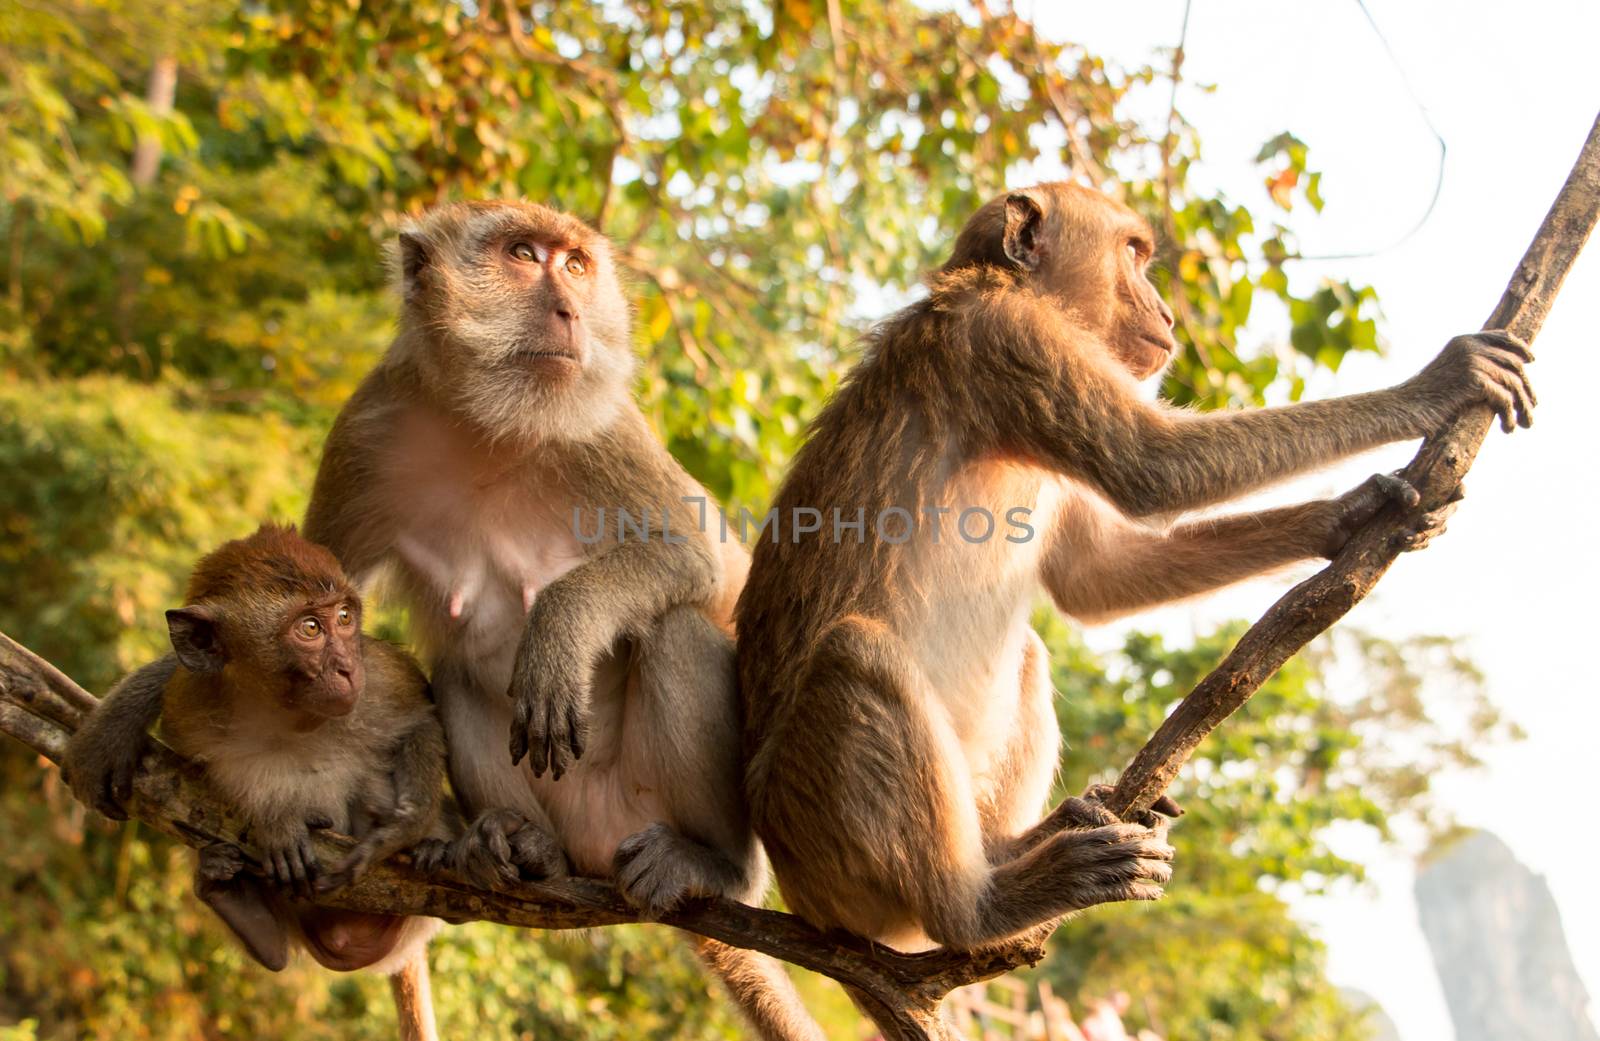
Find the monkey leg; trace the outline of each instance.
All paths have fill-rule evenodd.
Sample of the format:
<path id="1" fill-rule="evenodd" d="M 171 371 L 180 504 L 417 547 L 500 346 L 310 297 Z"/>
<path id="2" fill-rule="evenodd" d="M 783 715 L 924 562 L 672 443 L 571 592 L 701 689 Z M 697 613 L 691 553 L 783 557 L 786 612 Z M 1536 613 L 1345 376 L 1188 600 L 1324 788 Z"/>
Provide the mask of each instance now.
<path id="1" fill-rule="evenodd" d="M 613 854 L 613 870 L 620 889 L 646 916 L 657 916 L 693 896 L 725 895 L 737 900 L 759 900 L 763 886 L 758 851 L 742 798 L 733 649 L 730 639 L 695 608 L 679 607 L 664 614 L 640 642 L 624 708 L 618 764 L 624 783 L 652 789 L 664 816 L 624 839 Z"/>
<path id="2" fill-rule="evenodd" d="M 649 918 L 696 896 L 721 895 L 759 905 L 766 885 L 759 854 L 743 803 L 732 642 L 696 609 L 678 608 L 665 614 L 640 643 L 636 676 L 625 709 L 620 765 L 632 776 L 650 778 L 662 796 L 668 820 L 653 823 L 620 842 L 613 861 L 619 890 Z M 807 1013 L 782 965 L 764 955 L 693 936 L 687 937 L 704 964 L 721 979 L 752 1028 L 766 1041 L 824 1041 L 824 1034 Z"/>
<path id="3" fill-rule="evenodd" d="M 1065 824 L 1039 820 L 1048 799 L 1060 759 L 1060 732 L 1054 709 L 1054 691 L 1050 677 L 1048 651 L 1032 627 L 1023 622 L 1016 635 L 1021 639 L 1023 651 L 1017 686 L 1017 723 L 997 760 L 998 767 L 985 771 L 983 782 L 975 785 L 985 850 L 990 862 L 999 863 L 1013 858 Z"/>
<path id="4" fill-rule="evenodd" d="M 476 819 L 487 811 L 509 809 L 551 836 L 558 835 L 549 815 L 535 793 L 530 769 L 513 764 L 506 750 L 506 736 L 511 729 L 512 707 L 504 693 L 504 679 L 487 679 L 475 672 L 471 664 L 452 658 L 443 658 L 434 665 L 431 686 L 446 736 L 450 786 L 468 819 Z"/>
<path id="5" fill-rule="evenodd" d="M 242 874 L 243 858 L 238 848 L 226 843 L 216 843 L 201 850 L 195 880 L 195 893 L 229 928 L 251 957 L 264 967 L 277 973 L 288 965 L 289 931 L 285 923 L 284 911 L 269 889 L 259 879 Z"/>
<path id="6" fill-rule="evenodd" d="M 758 827 L 791 907 L 820 926 L 839 926 L 895 943 L 936 942 L 963 949 L 997 942 L 1065 913 L 1112 900 L 1155 899 L 1170 873 L 1170 851 L 1160 835 L 1134 823 L 1058 832 L 998 867 L 988 861 L 976 783 L 962 742 L 916 662 L 896 635 L 881 623 L 855 617 L 825 634 L 800 682 L 806 692 L 805 715 L 773 730 L 751 760 L 750 787 Z M 1012 736 L 1023 721 L 1020 714 L 1011 721 Z"/>

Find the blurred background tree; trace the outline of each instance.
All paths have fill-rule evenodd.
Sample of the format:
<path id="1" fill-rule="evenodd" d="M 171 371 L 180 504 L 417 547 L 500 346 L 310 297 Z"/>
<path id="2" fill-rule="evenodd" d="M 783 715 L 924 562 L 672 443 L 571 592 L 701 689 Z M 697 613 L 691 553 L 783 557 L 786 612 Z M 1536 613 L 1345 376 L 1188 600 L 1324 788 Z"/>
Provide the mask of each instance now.
<path id="1" fill-rule="evenodd" d="M 1277 211 L 1258 215 L 1189 183 L 1200 144 L 1178 111 L 1153 131 L 1125 115 L 1137 91 L 1163 88 L 1171 68 L 1118 68 L 1078 47 L 1046 41 L 1010 9 L 978 2 L 953 11 L 903 0 L 627 0 L 595 5 L 456 0 L 364 5 L 344 0 L 0 0 L 0 589 L 0 626 L 96 689 L 157 652 L 160 620 L 194 555 L 267 519 L 300 515 L 322 433 L 392 332 L 383 249 L 403 215 L 444 199 L 523 195 L 583 214 L 615 238 L 634 276 L 642 401 L 674 453 L 729 506 L 763 509 L 812 415 L 853 358 L 862 327 L 911 295 L 971 210 L 1044 159 L 1122 195 L 1164 233 L 1155 278 L 1173 301 L 1185 349 L 1165 388 L 1172 398 L 1208 409 L 1299 395 L 1308 372 L 1379 347 L 1373 289 L 1347 283 L 1291 287 L 1289 212 L 1322 205 L 1305 144 L 1286 132 L 1259 154 Z M 1177 832 L 1183 869 L 1171 898 L 1158 908 L 1107 908 L 1060 931 L 1041 973 L 1078 1001 L 1122 989 L 1138 995 L 1128 1019 L 1177 1039 L 1357 1039 L 1366 1028 L 1324 978 L 1320 945 L 1289 916 L 1282 893 L 1361 876 L 1324 843 L 1330 826 L 1444 828 L 1428 801 L 1429 772 L 1504 730 L 1453 645 L 1345 635 L 1292 663 L 1199 757 L 1177 793 L 1191 812 Z M 188 894 L 185 852 L 161 840 L 87 819 L 54 777 L 14 746 L 0 747 L 0 889 L 0 1025 L 6 1038 L 385 1037 L 393 1030 L 382 984 L 295 968 L 279 978 L 246 965 Z M 738 1027 L 670 935 L 643 927 L 541 937 L 475 925 L 449 931 L 433 950 L 444 1035 L 594 1039 L 738 1037 Z M 1057 663 L 1068 791 L 1114 772 L 1230 641 L 1226 631 L 1179 649 L 1139 636 L 1108 661 L 1089 654 L 1060 620 L 1040 615 Z M 806 979 L 807 995 L 835 1037 L 864 1031 L 836 988 Z M 1242 342 L 1258 292 L 1288 319 L 1284 343 Z M 1360 699 L 1331 695 L 1328 677 L 1355 663 Z"/>

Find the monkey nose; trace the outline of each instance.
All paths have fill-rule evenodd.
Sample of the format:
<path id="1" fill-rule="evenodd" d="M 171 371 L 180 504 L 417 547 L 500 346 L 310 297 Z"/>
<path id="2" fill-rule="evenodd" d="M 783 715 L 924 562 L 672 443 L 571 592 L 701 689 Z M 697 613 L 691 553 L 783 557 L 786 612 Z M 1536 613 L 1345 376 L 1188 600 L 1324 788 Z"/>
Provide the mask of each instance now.
<path id="1" fill-rule="evenodd" d="M 330 685 L 333 691 L 339 698 L 353 702 L 358 694 L 362 683 L 362 673 L 355 664 L 340 662 L 334 666 Z"/>

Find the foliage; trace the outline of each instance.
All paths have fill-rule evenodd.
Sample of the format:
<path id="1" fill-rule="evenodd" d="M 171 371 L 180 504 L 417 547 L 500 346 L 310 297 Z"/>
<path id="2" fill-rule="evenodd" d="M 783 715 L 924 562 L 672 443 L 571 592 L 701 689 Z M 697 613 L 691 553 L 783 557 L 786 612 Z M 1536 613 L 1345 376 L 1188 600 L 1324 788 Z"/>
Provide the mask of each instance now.
<path id="1" fill-rule="evenodd" d="M 1156 67 L 1118 68 L 1076 46 L 1043 41 L 1010 9 L 879 0 L 627 0 L 595 5 L 446 0 L 364 5 L 336 0 L 0 0 L 0 589 L 0 626 L 98 688 L 160 646 L 158 623 L 194 554 L 263 520 L 299 514 L 320 435 L 391 331 L 383 247 L 404 214 L 441 199 L 523 193 L 588 216 L 615 238 L 634 273 L 643 402 L 674 453 L 729 506 L 763 507 L 812 416 L 852 357 L 863 322 L 911 295 L 969 211 L 1035 164 L 1058 160 L 1141 209 L 1164 239 L 1156 278 L 1173 300 L 1185 349 L 1166 390 L 1203 408 L 1260 402 L 1269 391 L 1297 396 L 1308 371 L 1378 347 L 1373 290 L 1343 282 L 1301 288 L 1287 276 L 1292 216 L 1321 204 L 1305 143 L 1285 133 L 1261 149 L 1277 212 L 1264 217 L 1188 183 L 1200 143 L 1178 112 L 1156 133 L 1125 117 L 1126 98 L 1163 78 Z M 1047 972 L 1080 996 L 1120 986 L 1149 995 L 1171 1037 L 1350 1037 L 1313 940 L 1287 915 L 1277 889 L 1360 875 L 1319 837 L 1336 822 L 1435 824 L 1426 808 L 1427 765 L 1465 757 L 1462 733 L 1496 733 L 1495 721 L 1468 713 L 1464 731 L 1439 731 L 1419 695 L 1420 656 L 1454 650 L 1367 642 L 1295 662 L 1206 750 L 1190 784 L 1178 896 L 1159 909 L 1114 909 L 1062 930 Z M 55 778 L 10 746 L 0 750 L 0 816 L 13 840 L 0 855 L 0 1023 L 0 1037 L 383 1036 L 391 1020 L 381 983 L 295 969 L 279 980 L 245 965 L 189 896 L 183 851 L 129 829 L 86 826 Z M 720 1037 L 735 1029 L 677 944 L 653 930 L 625 928 L 579 938 L 529 937 L 479 926 L 454 930 L 434 948 L 440 1014 L 446 1036 Z M 1112 663 L 1094 660 L 1051 620 L 1069 752 L 1069 784 L 1116 769 L 1226 642 L 1221 634 L 1179 650 L 1139 637 Z M 1326 677 L 1348 659 L 1379 670 L 1356 703 L 1328 697 Z M 1292 335 L 1280 345 L 1245 338 L 1259 300 L 1285 310 Z M 857 1029 L 836 992 L 806 983 L 838 1037 Z M 136 141 L 160 147 L 159 173 L 141 184 L 128 163 Z M 150 89 L 152 68 L 169 57 L 180 72 L 170 108 Z"/>
<path id="2" fill-rule="evenodd" d="M 1337 881 L 1362 879 L 1362 867 L 1330 849 L 1329 832 L 1356 825 L 1409 832 L 1417 847 L 1450 823 L 1431 799 L 1430 781 L 1441 769 L 1471 761 L 1471 749 L 1515 735 L 1487 699 L 1481 677 L 1453 641 L 1428 636 L 1397 643 L 1346 628 L 1323 638 L 1273 676 L 1241 711 L 1202 745 L 1172 793 L 1187 812 L 1172 831 L 1179 883 L 1157 907 L 1108 907 L 1062 928 L 1041 970 L 1059 992 L 1088 1000 L 1115 988 L 1140 996 L 1127 1018 L 1171 1038 L 1262 1041 L 1285 1037 L 1364 1038 L 1365 1025 L 1322 975 L 1322 949 L 1290 916 L 1283 897 L 1293 892 L 1322 892 Z M 1210 670 L 1244 630 L 1241 622 L 1200 638 L 1192 647 L 1170 648 L 1158 637 L 1133 634 L 1111 662 L 1098 660 L 1076 645 L 1059 620 L 1042 613 L 1035 621 L 1054 648 L 1059 719 L 1068 742 L 1058 795 L 1114 778 L 1174 704 Z"/>

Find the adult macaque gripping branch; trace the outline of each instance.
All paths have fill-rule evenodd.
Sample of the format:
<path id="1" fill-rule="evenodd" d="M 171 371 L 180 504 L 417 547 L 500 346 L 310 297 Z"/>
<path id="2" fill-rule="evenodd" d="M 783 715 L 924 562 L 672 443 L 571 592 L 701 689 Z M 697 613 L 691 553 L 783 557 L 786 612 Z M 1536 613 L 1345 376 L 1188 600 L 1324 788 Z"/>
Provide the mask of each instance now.
<path id="1" fill-rule="evenodd" d="M 951 990 L 1038 961 L 1052 925 L 1043 926 L 1003 946 L 968 953 L 942 949 L 908 956 L 844 932 L 818 930 L 797 917 L 724 899 L 695 900 L 657 920 L 734 947 L 757 951 L 832 977 L 853 990 L 887 1039 L 940 1038 L 939 1003 Z M 1280 665 L 1364 597 L 1405 547 L 1409 511 L 1389 506 L 1353 535 L 1327 568 L 1288 592 L 1245 634 L 1223 663 L 1187 696 L 1136 757 L 1105 802 L 1120 817 L 1151 808 L 1202 739 L 1245 702 Z M 490 891 L 421 876 L 402 855 L 326 898 L 327 906 L 361 912 L 485 921 L 530 928 L 568 929 L 636 922 L 640 917 L 611 883 L 575 878 Z M 1484 328 L 1534 340 L 1572 263 L 1600 217 L 1600 125 L 1597 120 L 1565 184 Z M 50 761 L 60 763 L 68 740 L 97 700 L 49 663 L 0 634 L 0 728 Z M 153 741 L 126 809 L 144 823 L 195 848 L 240 840 L 241 822 L 235 811 L 200 782 L 195 766 Z M 1422 510 L 1438 509 L 1449 500 L 1469 467 L 1493 419 L 1489 407 L 1467 408 L 1439 434 L 1428 438 L 1402 476 L 1420 493 Z M 319 835 L 318 852 L 330 863 L 349 853 L 351 844 L 337 836 Z"/>

